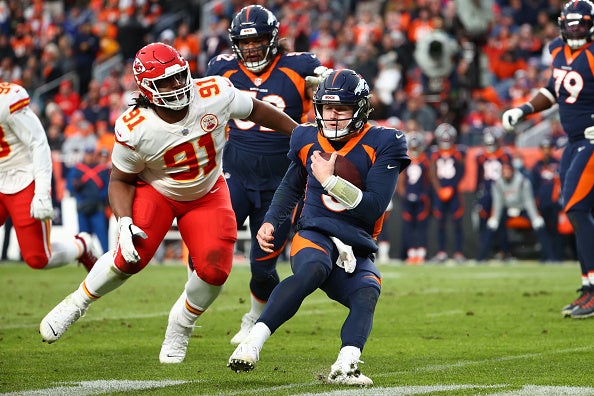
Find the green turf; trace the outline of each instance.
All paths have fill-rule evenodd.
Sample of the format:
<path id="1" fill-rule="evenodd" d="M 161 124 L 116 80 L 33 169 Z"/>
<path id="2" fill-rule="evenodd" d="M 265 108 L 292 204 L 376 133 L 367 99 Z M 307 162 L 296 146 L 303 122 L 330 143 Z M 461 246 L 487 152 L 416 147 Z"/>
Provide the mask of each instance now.
<path id="1" fill-rule="evenodd" d="M 151 265 L 120 288 L 92 305 L 87 313 L 56 344 L 43 344 L 37 330 L 40 319 L 64 297 L 76 288 L 86 274 L 82 267 L 70 266 L 48 271 L 35 271 L 22 264 L 0 263 L 0 393 L 61 395 L 66 394 L 232 395 L 359 394 L 389 395 L 398 394 L 475 395 L 479 394 L 518 395 L 543 394 L 594 395 L 594 342 L 594 320 L 562 319 L 559 309 L 577 296 L 579 270 L 577 265 L 539 265 L 528 261 L 514 264 L 477 266 L 382 266 L 383 290 L 376 312 L 374 328 L 362 357 L 362 372 L 374 380 L 375 388 L 364 391 L 324 384 L 319 378 L 326 375 L 340 348 L 339 331 L 347 310 L 317 291 L 306 300 L 297 315 L 278 330 L 265 345 L 258 365 L 253 372 L 236 374 L 225 366 L 233 348 L 229 342 L 247 308 L 249 268 L 245 265 L 236 266 L 219 298 L 200 320 L 191 340 L 185 362 L 178 365 L 161 365 L 158 356 L 170 307 L 182 290 L 186 273 L 184 267 Z M 289 273 L 288 264 L 279 266 L 282 278 Z"/>

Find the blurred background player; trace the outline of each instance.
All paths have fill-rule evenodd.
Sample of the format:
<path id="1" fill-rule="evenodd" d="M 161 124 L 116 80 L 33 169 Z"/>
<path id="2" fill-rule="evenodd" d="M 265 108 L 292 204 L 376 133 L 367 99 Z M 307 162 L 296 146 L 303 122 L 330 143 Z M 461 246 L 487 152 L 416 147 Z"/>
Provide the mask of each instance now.
<path id="1" fill-rule="evenodd" d="M 453 236 L 455 249 L 453 257 L 456 262 L 463 262 L 465 258 L 463 252 L 463 221 L 464 210 L 461 193 L 459 187 L 465 171 L 465 148 L 455 144 L 457 132 L 453 126 L 447 123 L 439 124 L 434 132 L 437 145 L 430 154 L 430 164 L 429 175 L 434 193 L 432 212 L 437 224 L 437 233 L 438 251 L 432 261 L 443 262 L 448 259 L 446 247 L 448 233 L 446 229 L 448 219 L 451 219 L 453 227 Z"/>
<path id="2" fill-rule="evenodd" d="M 503 164 L 512 164 L 512 155 L 511 150 L 501 145 L 503 138 L 503 132 L 500 128 L 494 127 L 486 127 L 483 132 L 483 144 L 484 148 L 477 152 L 476 157 L 477 166 L 476 203 L 479 220 L 480 246 L 485 245 L 487 236 L 487 220 L 491 217 L 492 205 L 492 184 L 501 177 L 502 169 Z M 509 259 L 511 255 L 508 237 L 505 227 L 500 227 L 496 232 L 496 238 L 499 243 L 497 247 L 501 249 L 503 259 Z"/>
<path id="3" fill-rule="evenodd" d="M 230 120 L 228 124 L 229 139 L 225 147 L 223 167 L 238 225 L 242 225 L 249 217 L 249 227 L 251 234 L 250 263 L 251 268 L 250 293 L 251 309 L 242 316 L 240 331 L 232 337 L 231 344 L 239 344 L 245 337 L 261 313 L 272 291 L 279 281 L 276 265 L 279 255 L 283 253 L 291 230 L 292 218 L 288 217 L 275 233 L 275 247 L 271 253 L 263 251 L 255 238 L 276 189 L 280 183 L 290 163 L 286 155 L 289 149 L 289 135 L 260 126 L 249 120 Z M 313 53 L 291 53 L 279 39 L 279 21 L 269 10 L 259 5 L 251 5 L 241 9 L 233 18 L 229 31 L 229 35 L 234 55 L 220 55 L 210 60 L 206 74 L 224 76 L 230 79 L 235 87 L 282 110 L 298 123 L 306 122 L 311 106 L 312 91 L 306 87 L 306 76 L 312 76 L 321 63 Z"/>
<path id="4" fill-rule="evenodd" d="M 45 131 L 38 117 L 29 106 L 30 98 L 26 90 L 17 84 L 1 82 L 0 87 L 0 128 L 2 132 L 2 142 L 0 146 L 0 224 L 4 224 L 9 215 L 12 219 L 23 260 L 33 269 L 48 269 L 63 266 L 76 260 L 90 271 L 97 259 L 92 250 L 92 239 L 88 233 L 80 233 L 70 240 L 50 242 L 51 224 L 54 212 L 51 196 L 52 163 L 50 150 Z"/>
<path id="5" fill-rule="evenodd" d="M 591 240 L 594 233 L 594 217 L 592 212 L 594 205 L 594 117 L 592 104 L 594 100 L 594 78 L 591 61 L 594 51 L 594 4 L 588 0 L 576 0 L 565 3 L 558 19 L 561 36 L 554 39 L 549 45 L 549 50 L 552 57 L 551 74 L 547 85 L 541 88 L 529 101 L 518 107 L 510 109 L 503 113 L 502 124 L 508 130 L 514 130 L 520 120 L 533 113 L 538 113 L 557 104 L 561 123 L 568 137 L 568 143 L 563 152 L 559 168 L 563 209 L 567 214 L 575 233 L 578 257 L 581 269 L 581 285 L 579 297 L 562 308 L 561 315 L 576 318 L 586 318 L 594 316 L 594 245 Z"/>
<path id="6" fill-rule="evenodd" d="M 563 258 L 563 253 L 562 238 L 558 230 L 559 220 L 559 214 L 562 209 L 560 202 L 559 160 L 553 156 L 552 152 L 553 148 L 550 138 L 545 138 L 539 144 L 542 157 L 537 161 L 530 171 L 529 175 L 532 185 L 537 208 L 545 223 L 545 229 L 548 235 L 552 249 L 553 261 L 561 261 Z"/>
<path id="7" fill-rule="evenodd" d="M 291 263 L 293 274 L 282 281 L 274 290 L 262 314 L 246 338 L 230 356 L 228 366 L 235 371 L 249 371 L 255 367 L 264 343 L 278 328 L 295 314 L 305 298 L 319 288 L 332 299 L 349 308 L 349 313 L 341 329 L 341 350 L 326 380 L 331 383 L 363 386 L 372 385 L 373 381 L 361 373 L 358 367 L 362 350 L 371 331 L 375 307 L 381 290 L 381 276 L 373 261 L 373 254 L 377 249 L 375 239 L 381 227 L 385 210 L 394 192 L 399 174 L 410 162 L 406 153 L 406 141 L 403 133 L 394 129 L 370 126 L 367 121 L 370 110 L 369 88 L 366 82 L 352 70 L 344 69 L 333 72 L 320 83 L 313 99 L 317 125 L 308 124 L 297 127 L 292 135 L 289 156 L 291 164 L 276 193 L 257 236 L 263 250 L 273 252 L 275 229 L 286 220 L 303 194 L 307 195 L 291 247 Z M 355 166 L 365 188 L 358 187 L 350 181 L 334 174 L 338 154 Z M 320 153 L 331 154 L 327 161 Z"/>
<path id="8" fill-rule="evenodd" d="M 85 313 L 91 303 L 124 284 L 126 280 L 147 266 L 176 218 L 181 238 L 188 246 L 192 267 L 184 289 L 170 311 L 167 327 L 159 356 L 161 363 L 180 363 L 185 359 L 188 343 L 196 321 L 217 298 L 231 270 L 237 229 L 228 189 L 222 171 L 223 148 L 226 142 L 226 124 L 230 117 L 250 120 L 289 133 L 298 124 L 276 108 L 234 88 L 227 78 L 216 76 L 193 80 L 186 60 L 172 47 L 163 43 L 151 43 L 138 50 L 132 66 L 136 83 L 141 93 L 134 106 L 124 112 L 115 123 L 116 143 L 113 150 L 109 194 L 110 204 L 119 224 L 119 236 L 116 250 L 103 255 L 78 289 L 68 296 L 46 315 L 39 326 L 42 339 L 50 343 L 59 339 L 75 321 Z"/>
<path id="9" fill-rule="evenodd" d="M 431 210 L 431 186 L 429 178 L 429 171 L 430 163 L 423 149 L 423 140 L 419 132 L 412 132 L 407 135 L 408 154 L 412 162 L 399 177 L 396 192 L 402 207 L 402 227 L 401 232 L 402 248 L 406 255 L 406 264 L 413 265 L 419 265 L 425 262 L 427 250 L 427 238 L 428 226 Z"/>
<path id="10" fill-rule="evenodd" d="M 506 163 L 502 165 L 502 176 L 492 184 L 492 202 L 493 204 L 491 216 L 487 221 L 487 227 L 486 236 L 480 248 L 479 261 L 485 260 L 489 251 L 493 236 L 500 226 L 505 229 L 508 219 L 519 217 L 528 218 L 533 229 L 538 237 L 542 254 L 542 261 L 547 262 L 552 262 L 552 251 L 549 239 L 546 233 L 544 219 L 540 216 L 536 207 L 531 184 L 529 180 L 520 170 L 516 169 L 510 164 Z"/>
<path id="11" fill-rule="evenodd" d="M 108 187 L 110 170 L 107 165 L 98 161 L 98 156 L 93 147 L 89 147 L 85 149 L 82 161 L 76 164 L 69 172 L 67 185 L 73 196 L 76 200 L 79 230 L 96 236 L 100 243 L 104 253 L 109 250 L 108 237 L 108 218 L 106 217 L 105 210 L 108 199 Z"/>

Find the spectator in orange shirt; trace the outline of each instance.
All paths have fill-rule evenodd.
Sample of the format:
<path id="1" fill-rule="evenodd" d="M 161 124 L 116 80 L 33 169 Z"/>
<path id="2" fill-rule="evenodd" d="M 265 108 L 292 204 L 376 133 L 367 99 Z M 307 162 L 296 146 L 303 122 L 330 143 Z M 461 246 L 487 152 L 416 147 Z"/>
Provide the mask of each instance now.
<path id="1" fill-rule="evenodd" d="M 189 63 L 191 75 L 195 77 L 199 76 L 200 71 L 198 69 L 198 57 L 200 53 L 200 42 L 196 34 L 190 32 L 190 28 L 187 22 L 183 22 L 178 26 L 177 36 L 174 41 L 173 45 Z"/>
<path id="2" fill-rule="evenodd" d="M 61 109 L 63 114 L 66 118 L 68 120 L 79 107 L 81 102 L 81 99 L 79 94 L 73 90 L 73 85 L 71 80 L 63 80 L 59 85 L 59 90 L 54 97 L 54 101 Z"/>

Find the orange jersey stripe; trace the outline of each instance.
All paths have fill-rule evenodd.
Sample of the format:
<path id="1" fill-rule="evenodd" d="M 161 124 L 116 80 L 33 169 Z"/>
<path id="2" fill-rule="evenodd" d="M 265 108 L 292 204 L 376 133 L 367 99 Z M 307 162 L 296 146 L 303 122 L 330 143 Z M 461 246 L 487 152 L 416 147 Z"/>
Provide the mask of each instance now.
<path id="1" fill-rule="evenodd" d="M 594 156 L 591 156 L 586 165 L 579 179 L 575 190 L 573 194 L 567 204 L 565 205 L 564 210 L 566 212 L 570 210 L 575 204 L 583 199 L 592 189 L 594 185 Z"/>
<path id="2" fill-rule="evenodd" d="M 293 256 L 303 249 L 308 248 L 312 248 L 317 249 L 323 252 L 328 255 L 329 253 L 323 248 L 309 240 L 305 238 L 301 237 L 298 232 L 293 238 L 292 242 L 290 255 Z"/>
<path id="3" fill-rule="evenodd" d="M 30 103 L 30 98 L 26 98 L 16 102 L 11 105 L 10 106 L 9 110 L 11 114 L 29 105 Z"/>

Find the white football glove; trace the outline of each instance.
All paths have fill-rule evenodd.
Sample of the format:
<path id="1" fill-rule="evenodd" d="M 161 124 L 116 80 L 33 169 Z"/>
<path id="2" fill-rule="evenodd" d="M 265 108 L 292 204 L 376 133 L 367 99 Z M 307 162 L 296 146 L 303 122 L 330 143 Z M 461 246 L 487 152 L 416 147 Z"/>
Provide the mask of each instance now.
<path id="1" fill-rule="evenodd" d="M 306 85 L 313 88 L 317 88 L 320 82 L 333 72 L 334 70 L 330 68 L 328 68 L 324 66 L 319 66 L 314 69 L 314 76 L 307 76 L 305 77 L 306 83 Z"/>
<path id="2" fill-rule="evenodd" d="M 514 131 L 515 127 L 518 123 L 524 116 L 524 111 L 519 108 L 513 108 L 504 112 L 502 116 L 502 124 L 503 128 L 507 131 Z"/>
<path id="3" fill-rule="evenodd" d="M 493 231 L 497 230 L 497 229 L 499 225 L 499 220 L 493 217 L 490 217 L 487 221 L 487 223 L 486 224 L 489 229 Z"/>
<path id="4" fill-rule="evenodd" d="M 51 197 L 49 194 L 35 194 L 31 203 L 30 212 L 31 217 L 35 218 L 40 220 L 53 219 L 54 215 L 54 210 Z"/>
<path id="5" fill-rule="evenodd" d="M 139 261 L 140 257 L 134 246 L 133 241 L 135 237 L 140 237 L 146 240 L 147 236 L 146 233 L 140 228 L 133 224 L 131 217 L 121 217 L 119 220 L 119 235 L 118 244 L 124 260 L 128 263 L 135 263 Z"/>
<path id="6" fill-rule="evenodd" d="M 590 126 L 592 127 L 589 127 L 584 130 L 584 134 L 585 138 L 589 140 L 591 144 L 594 144 L 594 126 Z"/>
<path id="7" fill-rule="evenodd" d="M 533 220 L 531 224 L 533 229 L 538 229 L 542 228 L 545 224 L 544 220 L 540 215 Z"/>

